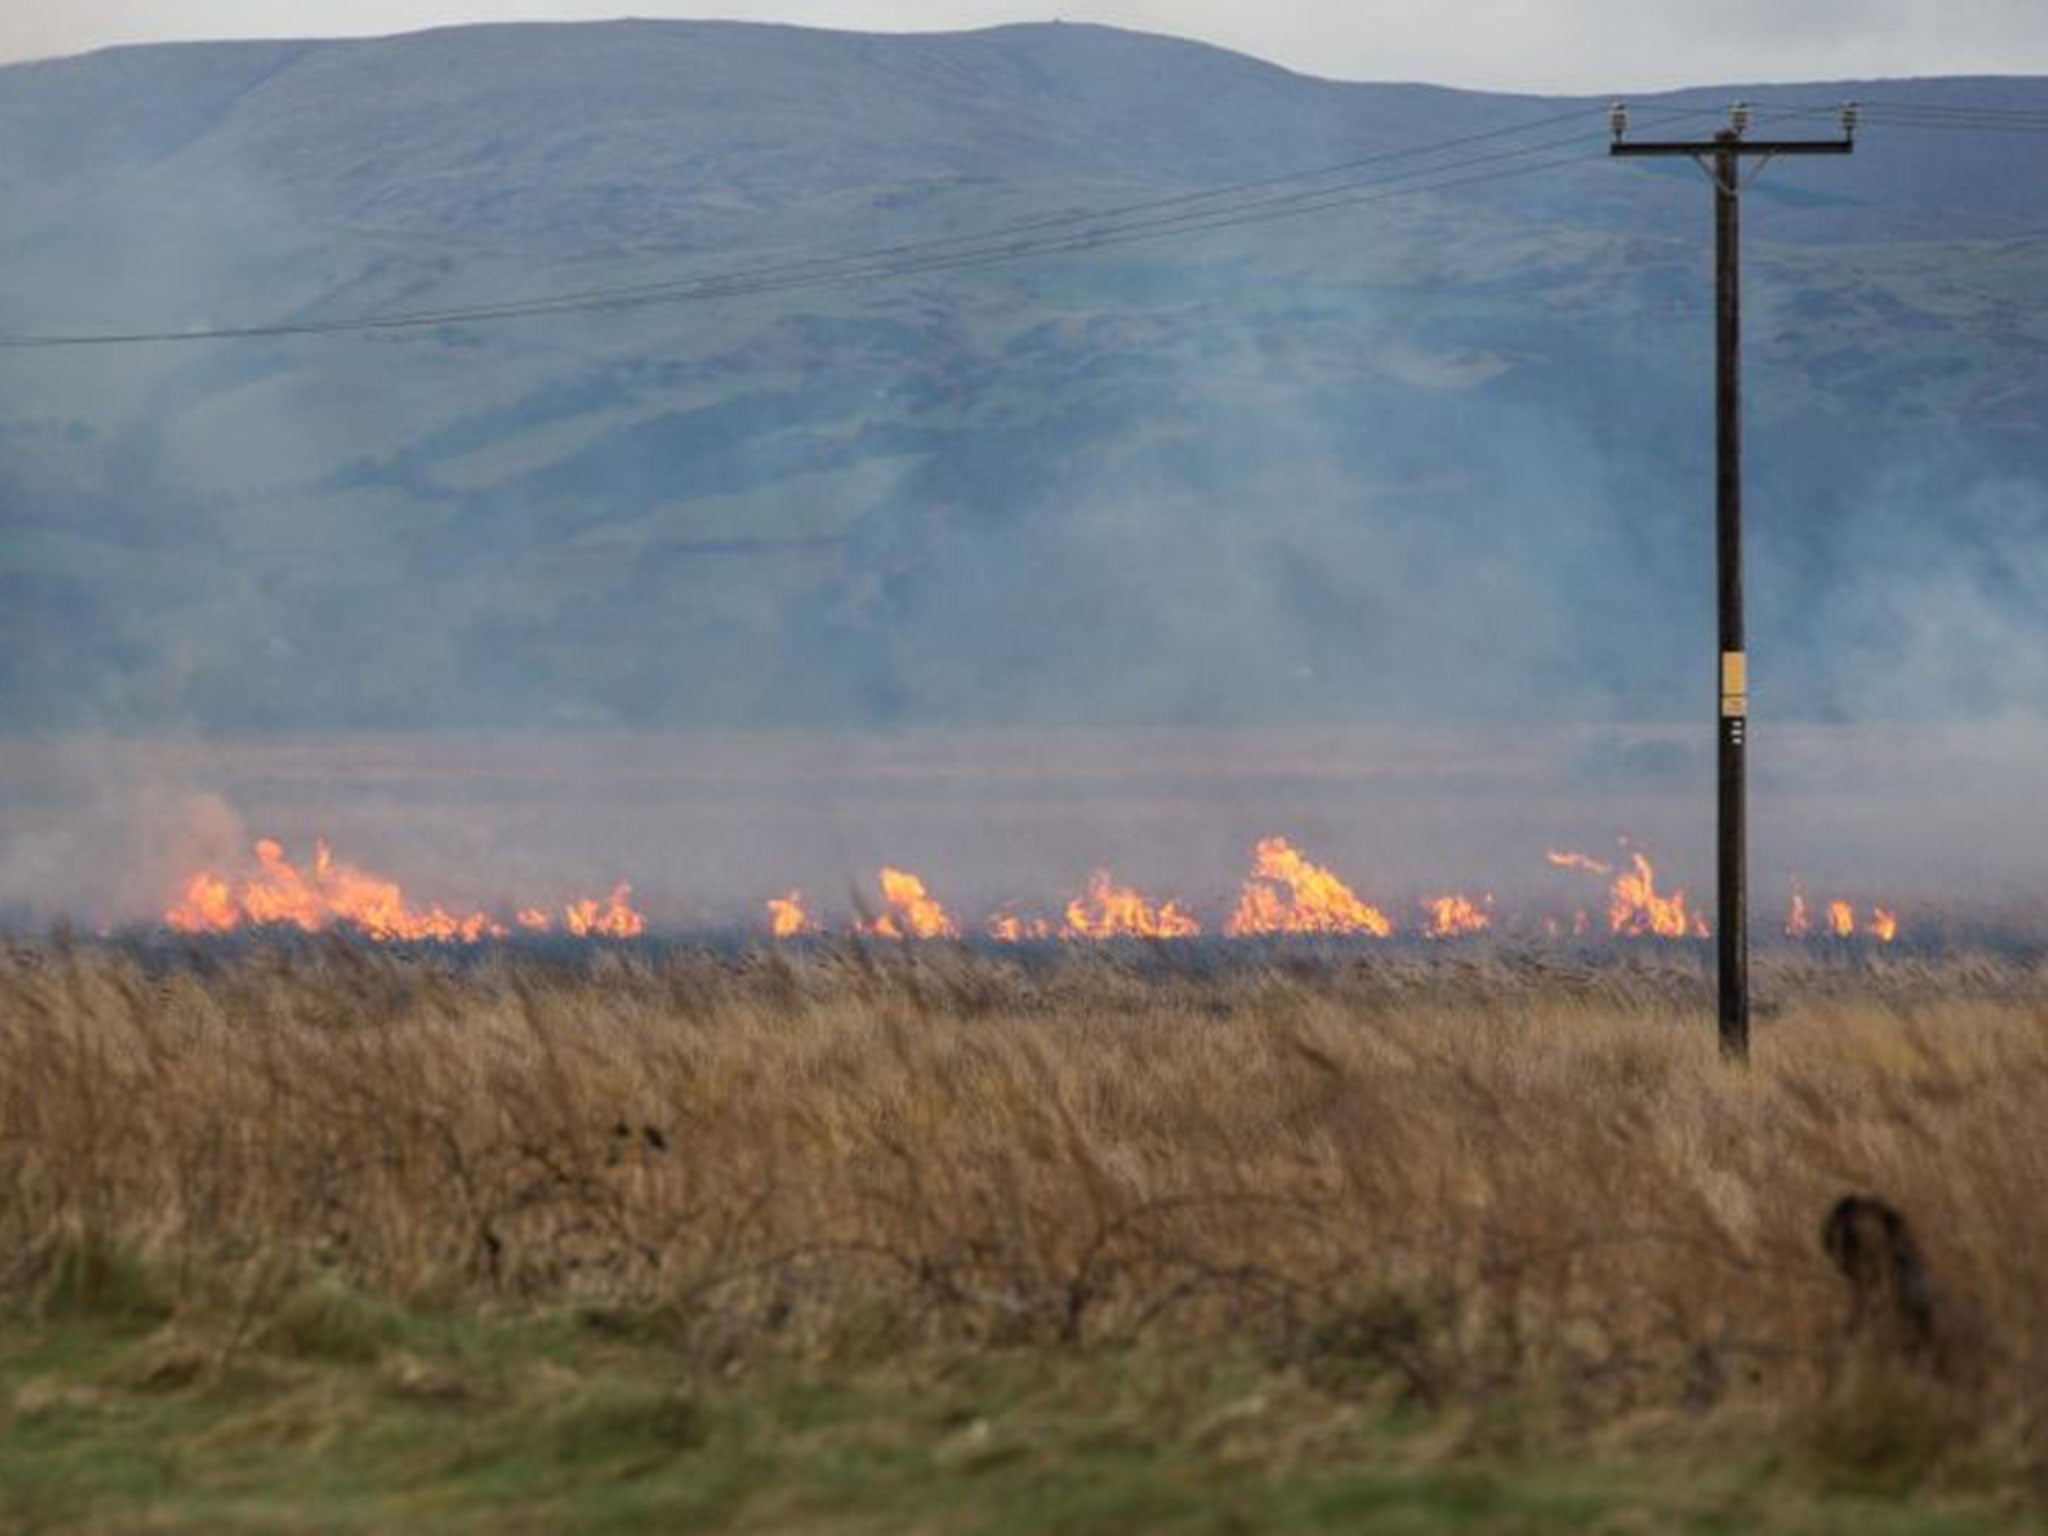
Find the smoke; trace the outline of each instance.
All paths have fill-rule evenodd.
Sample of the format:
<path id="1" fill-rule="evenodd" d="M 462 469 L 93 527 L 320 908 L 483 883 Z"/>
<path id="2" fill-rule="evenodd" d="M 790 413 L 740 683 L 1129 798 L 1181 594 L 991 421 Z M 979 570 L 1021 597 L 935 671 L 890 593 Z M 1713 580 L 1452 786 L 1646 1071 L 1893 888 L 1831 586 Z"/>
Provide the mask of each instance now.
<path id="1" fill-rule="evenodd" d="M 2041 720 L 2048 717 L 2048 647 L 2044 647 L 2042 616 L 2048 612 L 2048 487 L 2038 480 L 1990 476 L 1951 464 L 1938 471 L 1922 467 L 1886 476 L 1859 509 L 1855 527 L 1845 531 L 1847 579 L 1823 595 L 1823 627 L 1843 659 L 1834 679 L 1842 710 L 1850 718 L 1949 718 Z"/>
<path id="2" fill-rule="evenodd" d="M 0 911 L 32 923 L 65 919 L 104 928 L 158 912 L 178 881 L 196 867 L 233 867 L 247 855 L 248 831 L 240 816 L 218 791 L 196 787 L 184 759 L 189 745 L 160 740 L 145 744 L 71 739 L 10 745 L 4 811 L 0 811 Z"/>
<path id="3" fill-rule="evenodd" d="M 552 900 L 631 880 L 662 923 L 730 922 L 795 884 L 829 908 L 888 861 L 963 904 L 1064 900 L 1103 862 L 1161 895 L 1227 899 L 1255 839 L 1284 833 L 1378 900 L 1441 886 L 1543 890 L 1545 846 L 1639 840 L 1696 892 L 1707 883 L 1713 599 L 1704 275 L 1696 242 L 1667 237 L 1677 194 L 1571 182 L 979 273 L 414 335 L 0 362 L 0 578 L 6 582 L 0 725 L 89 741 L 8 759 L 0 897 L 46 912 L 149 914 L 177 874 L 275 835 L 303 858 L 315 836 L 433 901 Z M 121 118 L 89 144 L 49 135 L 67 190 L 31 184 L 6 252 L 26 277 L 9 328 L 333 314 L 672 275 L 734 250 L 856 250 L 1327 160 L 1407 137 L 1451 137 L 1512 108 L 1425 93 L 1339 94 L 1212 57 L 1092 34 L 874 44 L 680 28 L 532 38 L 508 34 L 357 50 L 229 50 L 23 73 L 52 122 Z M 1764 266 L 1752 489 L 1760 869 L 1944 887 L 2039 878 L 2029 773 L 2048 706 L 2048 523 L 2036 437 L 1975 430 L 1948 404 L 1959 351 L 1975 389 L 2026 405 L 2037 359 L 1996 312 L 1937 318 L 1910 260 L 1829 255 L 1848 215 L 1786 183 L 1764 235 L 1821 242 L 1822 255 Z M 2004 231 L 2007 207 L 1929 175 L 1908 208 L 1869 198 L 1854 217 Z M 836 92 L 829 150 L 815 148 L 820 80 Z M 1142 112 L 1116 83 L 1145 62 Z"/>

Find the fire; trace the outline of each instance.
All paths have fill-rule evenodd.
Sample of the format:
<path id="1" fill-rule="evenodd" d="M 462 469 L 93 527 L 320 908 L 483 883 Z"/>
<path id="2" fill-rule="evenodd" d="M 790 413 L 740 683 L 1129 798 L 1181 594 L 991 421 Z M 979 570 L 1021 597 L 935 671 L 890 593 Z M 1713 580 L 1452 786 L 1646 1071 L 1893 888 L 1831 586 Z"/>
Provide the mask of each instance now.
<path id="1" fill-rule="evenodd" d="M 195 934 L 227 934 L 245 926 L 289 926 L 311 933 L 346 927 L 374 940 L 472 944 L 508 936 L 508 928 L 482 911 L 452 911 L 440 905 L 413 907 L 399 884 L 336 859 L 325 840 L 317 841 L 310 868 L 294 865 L 278 842 L 265 838 L 254 845 L 256 871 L 238 885 L 231 877 L 207 869 L 188 875 L 163 919 L 174 931 Z M 630 887 L 621 884 L 606 901 L 582 900 L 564 908 L 564 925 L 577 936 L 633 937 L 645 932 L 645 920 L 630 907 Z M 542 907 L 520 907 L 513 919 L 522 931 L 549 933 L 554 922 Z"/>
<path id="2" fill-rule="evenodd" d="M 884 901 L 889 910 L 860 930 L 873 937 L 888 939 L 916 938 L 921 939 L 957 938 L 959 930 L 942 906 L 930 896 L 922 880 L 917 875 L 885 866 L 879 875 Z"/>
<path id="3" fill-rule="evenodd" d="M 1379 909 L 1367 904 L 1332 873 L 1309 862 L 1282 837 L 1262 839 L 1254 848 L 1254 870 L 1244 883 L 1237 908 L 1225 930 L 1234 937 L 1285 934 L 1364 934 L 1381 938 L 1391 937 L 1393 925 Z"/>
<path id="4" fill-rule="evenodd" d="M 631 886 L 620 882 L 602 905 L 594 899 L 584 899 L 570 904 L 564 911 L 565 924 L 571 934 L 577 937 L 597 936 L 615 938 L 636 938 L 645 932 L 645 920 L 630 904 Z"/>
<path id="5" fill-rule="evenodd" d="M 520 932 L 629 940 L 647 933 L 647 920 L 632 905 L 632 886 L 620 882 L 607 897 L 575 900 L 558 909 L 522 904 L 504 923 L 487 911 L 414 904 L 397 883 L 337 859 L 325 841 L 316 842 L 311 864 L 296 865 L 274 839 L 256 843 L 246 872 L 199 869 L 182 880 L 162 918 L 169 928 L 192 935 L 225 935 L 247 927 L 279 926 L 315 933 L 342 928 L 376 940 L 474 944 Z M 1390 938 L 1395 924 L 1327 869 L 1314 864 L 1284 838 L 1269 836 L 1254 845 L 1253 862 L 1224 930 L 1233 937 L 1309 934 Z M 1623 843 L 1627 861 L 1612 865 L 1583 853 L 1550 850 L 1545 856 L 1553 867 L 1598 876 L 1608 888 L 1605 912 L 1559 907 L 1541 918 L 1540 931 L 1551 939 L 1583 939 L 1603 928 L 1616 938 L 1705 939 L 1711 930 L 1683 890 L 1661 891 L 1650 858 Z M 998 907 L 979 930 L 996 943 L 1017 944 L 1055 939 L 1182 938 L 1200 935 L 1202 923 L 1178 900 L 1153 901 L 1100 868 L 1060 916 L 1048 918 L 1021 904 Z M 1823 936 L 1886 945 L 1896 942 L 1901 923 L 1894 908 L 1836 897 L 1811 900 L 1798 879 L 1792 881 L 1784 932 L 1794 940 Z M 961 928 L 916 874 L 885 865 L 879 872 L 882 913 L 856 931 L 890 940 L 960 938 Z M 1419 936 L 1447 940 L 1495 930 L 1495 898 L 1450 891 L 1421 900 Z M 799 889 L 766 901 L 767 928 L 778 941 L 824 932 Z"/>
<path id="6" fill-rule="evenodd" d="M 254 846 L 259 869 L 236 891 L 229 878 L 204 870 L 187 878 L 177 902 L 163 915 L 167 926 L 186 933 L 226 933 L 244 925 L 284 925 L 315 933 L 334 927 L 352 927 L 375 939 L 471 943 L 504 935 L 505 930 L 484 913 L 452 913 L 437 904 L 423 909 L 410 906 L 398 885 L 335 860 L 326 842 L 317 842 L 313 867 L 304 872 L 288 860 L 280 843 L 265 838 Z"/>
<path id="7" fill-rule="evenodd" d="M 1686 893 L 1681 890 L 1662 896 L 1656 889 L 1654 868 L 1641 852 L 1631 852 L 1631 869 L 1617 874 L 1610 892 L 1609 915 L 1610 932 L 1618 935 L 1669 938 L 1706 937 L 1709 931 L 1703 918 L 1688 910 Z"/>
<path id="8" fill-rule="evenodd" d="M 1654 867 L 1644 854 L 1631 850 L 1629 868 L 1618 870 L 1584 854 L 1550 850 L 1545 856 L 1553 866 L 1613 877 L 1609 893 L 1608 928 L 1615 936 L 1672 938 L 1707 937 L 1709 930 L 1703 918 L 1689 908 L 1687 895 L 1682 889 L 1665 895 L 1657 890 Z M 1583 935 L 1585 913 L 1581 913 L 1574 931 Z"/>
<path id="9" fill-rule="evenodd" d="M 1492 897 L 1488 894 L 1479 905 L 1461 894 L 1449 894 L 1424 900 L 1422 907 L 1427 917 L 1424 931 L 1429 937 L 1443 939 L 1472 935 L 1487 931 L 1492 925 L 1491 915 L 1485 908 L 1491 905 Z"/>
<path id="10" fill-rule="evenodd" d="M 1120 937 L 1179 938 L 1198 936 L 1201 930 L 1197 921 L 1170 899 L 1155 908 L 1133 889 L 1117 886 L 1107 869 L 1095 871 L 1085 896 L 1073 899 L 1066 906 L 1064 936 L 1070 938 L 1103 939 Z"/>
<path id="11" fill-rule="evenodd" d="M 230 882 L 210 872 L 202 871 L 190 876 L 182 887 L 178 902 L 164 914 L 166 923 L 175 930 L 187 933 L 224 933 L 232 931 L 243 922 L 242 909 L 234 899 Z"/>
<path id="12" fill-rule="evenodd" d="M 1041 918 L 1022 918 L 1012 912 L 1002 912 L 990 919 L 987 929 L 988 937 L 997 942 L 1011 944 L 1047 940 L 1054 936 L 1053 926 L 1048 920 Z"/>
<path id="13" fill-rule="evenodd" d="M 1825 934 L 1836 939 L 1851 939 L 1858 934 L 1858 919 L 1854 902 L 1836 897 L 1825 903 Z M 1861 931 L 1879 944 L 1890 944 L 1896 940 L 1899 924 L 1896 910 L 1874 903 Z M 1806 938 L 1812 930 L 1804 898 L 1795 891 L 1792 917 L 1787 926 L 1787 934 L 1794 938 Z"/>
<path id="14" fill-rule="evenodd" d="M 769 899 L 766 904 L 773 936 L 777 939 L 790 939 L 819 931 L 806 912 L 801 891 L 793 889 L 781 897 Z"/>
<path id="15" fill-rule="evenodd" d="M 1792 893 L 1790 907 L 1785 927 L 1785 931 L 1788 937 L 1799 939 L 1805 938 L 1811 930 L 1811 917 L 1804 893 L 1795 888 Z"/>

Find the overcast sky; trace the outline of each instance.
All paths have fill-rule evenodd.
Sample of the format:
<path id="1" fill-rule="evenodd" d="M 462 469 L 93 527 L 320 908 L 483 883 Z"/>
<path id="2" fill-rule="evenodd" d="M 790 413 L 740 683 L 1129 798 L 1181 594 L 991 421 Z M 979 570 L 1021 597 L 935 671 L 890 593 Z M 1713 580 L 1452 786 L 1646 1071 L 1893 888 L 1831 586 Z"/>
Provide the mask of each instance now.
<path id="1" fill-rule="evenodd" d="M 1737 81 L 1976 73 L 2048 73 L 2048 0 L 1580 0 L 1000 0 L 698 0 L 695 5 L 623 0 L 632 15 L 703 16 L 886 30 L 935 30 L 1058 17 L 1201 38 L 1314 73 L 1348 79 L 1420 79 L 1467 86 L 1555 91 L 1598 91 Z M 37 0 L 0 0 L 0 61 L 44 57 L 126 42 L 259 36 L 373 34 L 488 20 L 587 19 L 622 14 L 619 0 Z"/>

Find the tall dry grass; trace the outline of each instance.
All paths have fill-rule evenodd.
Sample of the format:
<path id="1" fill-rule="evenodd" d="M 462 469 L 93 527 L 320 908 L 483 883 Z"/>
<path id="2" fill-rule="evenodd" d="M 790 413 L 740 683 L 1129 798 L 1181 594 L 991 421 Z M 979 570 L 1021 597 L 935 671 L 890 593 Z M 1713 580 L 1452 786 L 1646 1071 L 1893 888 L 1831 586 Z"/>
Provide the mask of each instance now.
<path id="1" fill-rule="evenodd" d="M 82 1252 L 134 1255 L 170 1304 L 234 1308 L 255 1318 L 318 1273 L 409 1304 L 511 1306 L 569 1301 L 655 1310 L 689 1348 L 730 1363 L 765 1350 L 837 1358 L 924 1347 L 1243 1348 L 1331 1392 L 1473 1416 L 1490 1404 L 1521 1404 L 1509 1430 L 1746 1423 L 1857 1462 L 2039 1467 L 2048 1389 L 2048 978 L 1997 962 L 1765 966 L 1759 991 L 1775 1002 L 1746 1071 L 1718 1059 L 1705 988 L 1691 970 L 1488 959 L 1162 964 L 1143 956 L 1073 955 L 1031 967 L 956 952 L 483 961 L 463 967 L 333 945 L 153 969 L 114 949 L 18 946 L 0 958 L 0 1292 L 31 1305 Z M 1935 1338 L 1923 1349 L 1862 1318 L 1819 1237 L 1831 1205 L 1847 1192 L 1877 1193 L 1906 1216 L 1933 1285 Z"/>

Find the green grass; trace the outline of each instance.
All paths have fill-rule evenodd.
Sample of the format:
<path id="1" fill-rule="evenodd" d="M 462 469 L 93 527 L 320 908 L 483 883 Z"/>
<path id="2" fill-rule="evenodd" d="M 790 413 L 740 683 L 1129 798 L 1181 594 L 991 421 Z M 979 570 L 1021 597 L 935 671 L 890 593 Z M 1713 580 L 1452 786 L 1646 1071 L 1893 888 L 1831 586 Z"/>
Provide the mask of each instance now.
<path id="1" fill-rule="evenodd" d="M 168 1317 L 142 1302 L 129 1273 L 95 1293 L 66 1292 L 37 1310 L 0 1320 L 0 1531 L 767 1530 L 1038 1532 L 1349 1530 L 1384 1532 L 1605 1530 L 1956 1533 L 2032 1529 L 2030 1514 L 1982 1494 L 1897 1501 L 1844 1485 L 1791 1456 L 1657 1451 L 1656 1438 L 1533 1455 L 1505 1450 L 1501 1427 L 1372 1406 L 1370 1395 L 1328 1396 L 1293 1372 L 1252 1356 L 1024 1351 L 847 1362 L 716 1363 L 660 1317 L 560 1312 L 528 1317 L 404 1314 L 322 1283 L 291 1294 L 253 1326 L 232 1317 Z"/>

